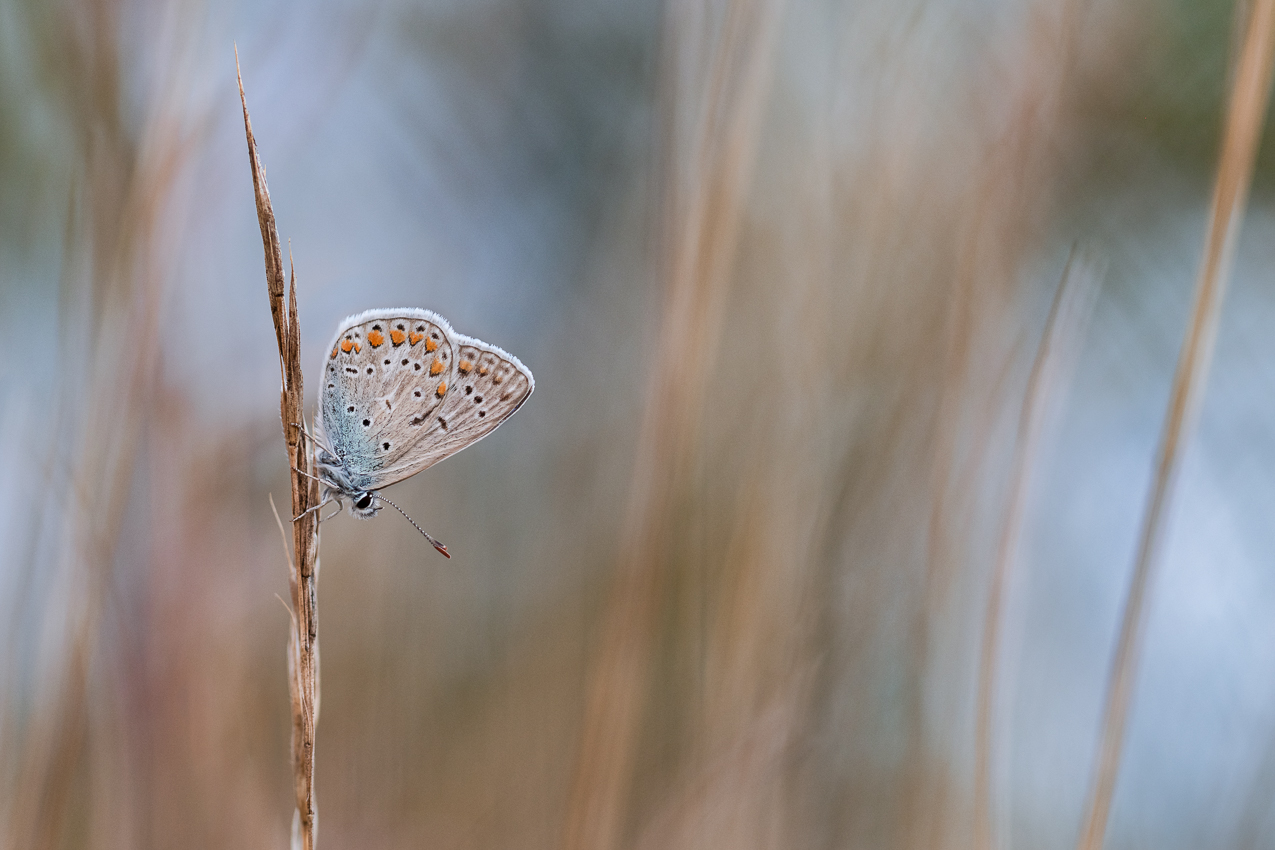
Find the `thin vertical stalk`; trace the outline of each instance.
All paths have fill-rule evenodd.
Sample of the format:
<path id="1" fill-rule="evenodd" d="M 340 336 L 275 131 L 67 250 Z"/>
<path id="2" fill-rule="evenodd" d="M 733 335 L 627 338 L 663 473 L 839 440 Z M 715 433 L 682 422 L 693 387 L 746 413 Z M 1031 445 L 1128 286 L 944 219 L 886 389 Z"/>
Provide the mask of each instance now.
<path id="1" fill-rule="evenodd" d="M 1120 762 L 1123 738 L 1141 646 L 1147 593 L 1162 551 L 1175 486 L 1185 450 L 1194 431 L 1214 347 L 1218 320 L 1248 193 L 1270 89 L 1273 48 L 1275 44 L 1275 0 L 1256 0 L 1252 7 L 1235 74 L 1205 244 L 1192 313 L 1175 374 L 1131 585 L 1125 604 L 1120 634 L 1109 678 L 1104 718 L 1085 821 L 1077 846 L 1079 850 L 1096 850 L 1102 846 Z"/>
<path id="2" fill-rule="evenodd" d="M 174 94 L 182 85 L 180 45 L 160 38 L 147 46 L 162 83 L 142 94 L 133 123 L 127 120 L 121 92 L 128 65 L 116 37 L 123 12 L 119 2 L 79 3 L 73 16 L 64 8 L 32 8 L 27 33 L 34 73 L 51 87 L 44 95 L 29 94 L 67 123 L 69 160 L 47 152 L 70 177 L 55 335 L 66 343 L 56 379 L 60 390 L 48 386 L 47 433 L 50 455 L 43 472 L 50 494 L 33 500 L 35 527 L 26 566 L 55 577 L 57 602 L 24 583 L 15 597 L 16 604 L 35 603 L 13 627 L 28 634 L 31 666 L 3 696 L 17 708 L 0 723 L 0 752 L 16 761 L 16 771 L 0 794 L 0 848 L 51 850 L 88 835 L 96 846 L 128 845 L 138 817 L 131 797 L 137 764 L 124 737 L 107 732 L 119 720 L 116 698 L 121 686 L 111 677 L 122 647 L 103 628 L 117 607 L 119 540 L 129 513 L 148 412 L 154 407 L 163 326 L 161 319 L 171 235 L 164 221 L 198 135 L 187 124 Z M 109 770 L 113 784 L 100 783 Z"/>
<path id="3" fill-rule="evenodd" d="M 620 844 L 654 645 L 660 593 L 668 563 L 675 507 L 687 484 L 686 472 L 698 436 L 702 395 L 719 342 L 726 295 L 754 159 L 762 109 L 769 86 L 772 47 L 780 0 L 729 0 L 721 14 L 720 30 L 708 53 L 708 66 L 702 74 L 689 67 L 706 52 L 686 34 L 695 15 L 702 26 L 716 18 L 708 4 L 670 4 L 666 9 L 669 42 L 664 96 L 670 129 L 662 177 L 664 181 L 663 262 L 666 286 L 660 342 L 638 447 L 626 526 L 597 656 L 592 661 L 573 787 L 565 816 L 565 850 L 610 850 Z M 679 138 L 683 120 L 690 131 L 685 142 Z"/>
<path id="4" fill-rule="evenodd" d="M 280 415 L 291 473 L 293 532 L 295 557 L 289 562 L 293 617 L 289 641 L 290 692 L 293 712 L 292 750 L 296 803 L 292 835 L 293 850 L 314 850 L 318 819 L 313 792 L 315 731 L 319 707 L 319 666 L 317 624 L 317 593 L 319 532 L 317 512 L 309 510 L 320 501 L 311 448 L 298 427 L 303 421 L 303 390 L 295 281 L 293 269 L 286 301 L 281 249 L 263 168 L 260 162 L 246 104 L 236 50 L 236 66 L 259 223 L 263 241 L 268 296 L 278 344 L 282 382 Z"/>
<path id="5" fill-rule="evenodd" d="M 931 502 L 925 532 L 925 565 L 909 632 L 909 666 L 915 673 L 902 708 L 909 728 L 902 775 L 904 804 L 899 823 L 909 846 L 936 846 L 950 830 L 951 802 L 963 796 L 951 784 L 951 772 L 937 753 L 944 745 L 930 740 L 927 720 L 939 667 L 935 665 L 940 624 L 976 539 L 977 522 L 966 494 L 978 483 L 990 445 L 985 439 L 969 443 L 963 435 L 987 433 L 1001 393 L 989 364 L 1009 361 L 996 351 L 998 313 L 1008 306 L 1007 296 L 1019 284 L 1012 270 L 1025 264 L 1047 211 L 1041 204 L 1042 190 L 1060 177 L 1059 143 L 1066 144 L 1068 99 L 1089 0 L 1067 0 L 1061 3 L 1034 5 L 1019 36 L 1020 73 L 1003 118 L 997 118 L 964 201 L 953 272 L 944 325 L 943 353 L 935 376 L 939 383 L 936 409 L 929 426 Z"/>
<path id="6" fill-rule="evenodd" d="M 990 580 L 980 656 L 976 726 L 976 754 L 974 788 L 975 848 L 981 850 L 993 846 L 991 804 L 992 731 L 1001 627 L 1003 623 L 1004 598 L 1018 550 L 1032 473 L 1050 411 L 1057 410 L 1068 381 L 1067 371 L 1087 325 L 1097 293 L 1100 271 L 1073 247 L 1055 295 L 1025 391 L 1018 424 L 1017 440 L 1011 465 L 1005 515 Z"/>

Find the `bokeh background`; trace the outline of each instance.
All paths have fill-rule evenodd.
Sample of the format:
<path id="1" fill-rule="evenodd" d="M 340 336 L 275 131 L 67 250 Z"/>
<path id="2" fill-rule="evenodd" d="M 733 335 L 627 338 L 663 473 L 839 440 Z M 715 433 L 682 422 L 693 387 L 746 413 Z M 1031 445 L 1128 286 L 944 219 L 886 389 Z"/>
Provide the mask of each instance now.
<path id="1" fill-rule="evenodd" d="M 972 848 L 978 660 L 1027 379 L 1069 256 L 1085 268 L 1093 306 L 1073 328 L 1024 496 L 1021 541 L 1007 587 L 993 729 L 993 834 L 1000 847 L 1070 848 L 1083 817 L 1110 658 L 1203 239 L 1230 70 L 1247 5 L 1189 0 L 449 0 L 205 2 L 198 0 L 0 0 L 0 834 L 5 848 L 281 848 L 291 827 L 285 550 L 267 496 L 287 505 L 288 478 L 278 416 L 279 374 L 235 78 L 235 44 L 281 231 L 295 258 L 305 362 L 315 368 L 340 318 L 369 307 L 421 306 L 518 355 L 537 375 L 534 397 L 495 435 L 389 493 L 455 554 L 445 562 L 398 516 L 324 523 L 319 594 L 322 688 L 316 772 L 320 846 L 396 848 Z M 1107 846 L 1122 848 L 1272 848 L 1275 835 L 1275 148 L 1263 145 L 1198 433 L 1191 444 L 1151 605 Z"/>

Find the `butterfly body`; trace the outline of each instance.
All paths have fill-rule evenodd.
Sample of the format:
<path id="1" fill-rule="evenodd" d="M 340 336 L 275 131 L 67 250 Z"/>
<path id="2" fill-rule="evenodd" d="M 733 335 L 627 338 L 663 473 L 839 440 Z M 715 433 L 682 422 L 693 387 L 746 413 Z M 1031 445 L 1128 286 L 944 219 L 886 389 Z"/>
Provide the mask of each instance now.
<path id="1" fill-rule="evenodd" d="M 487 436 L 524 403 L 534 389 L 533 375 L 517 358 L 494 346 L 455 332 L 444 318 L 428 310 L 406 308 L 370 310 L 344 319 L 324 356 L 316 472 L 324 487 L 324 501 L 350 499 L 351 514 L 368 519 L 381 509 L 378 490 L 415 474 Z"/>

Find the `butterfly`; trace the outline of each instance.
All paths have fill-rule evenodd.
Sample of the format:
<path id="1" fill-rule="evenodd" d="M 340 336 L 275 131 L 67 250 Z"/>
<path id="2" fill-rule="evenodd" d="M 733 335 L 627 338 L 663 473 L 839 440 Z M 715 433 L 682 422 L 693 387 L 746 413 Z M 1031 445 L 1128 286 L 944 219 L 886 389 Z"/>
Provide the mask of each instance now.
<path id="1" fill-rule="evenodd" d="M 323 486 L 321 506 L 335 500 L 339 513 L 348 497 L 352 515 L 371 519 L 385 503 L 401 512 L 440 552 L 450 558 L 446 548 L 377 491 L 416 474 L 487 436 L 522 406 L 534 390 L 534 376 L 516 357 L 497 347 L 454 331 L 444 318 L 426 309 L 374 309 L 344 319 L 324 356 L 319 428 L 315 437 L 317 478 Z"/>

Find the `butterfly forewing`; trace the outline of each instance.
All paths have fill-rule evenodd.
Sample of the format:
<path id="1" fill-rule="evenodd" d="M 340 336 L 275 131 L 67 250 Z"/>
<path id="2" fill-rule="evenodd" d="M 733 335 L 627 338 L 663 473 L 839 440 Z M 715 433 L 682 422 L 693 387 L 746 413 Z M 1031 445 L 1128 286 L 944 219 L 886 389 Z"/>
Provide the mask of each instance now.
<path id="1" fill-rule="evenodd" d="M 411 443 L 398 463 L 382 472 L 388 483 L 410 476 L 465 448 L 489 434 L 524 403 L 535 387 L 532 373 L 518 359 L 498 348 L 472 338 L 453 334 L 457 351 L 452 379 L 443 395 L 442 404 L 431 413 L 424 438 Z"/>
<path id="2" fill-rule="evenodd" d="M 425 310 L 383 310 L 366 312 L 346 320 L 326 354 L 321 405 L 323 430 L 331 448 L 340 456 L 349 472 L 366 480 L 366 486 L 383 486 L 381 470 L 401 465 L 427 433 L 454 382 L 456 354 L 455 334 L 444 319 Z"/>

